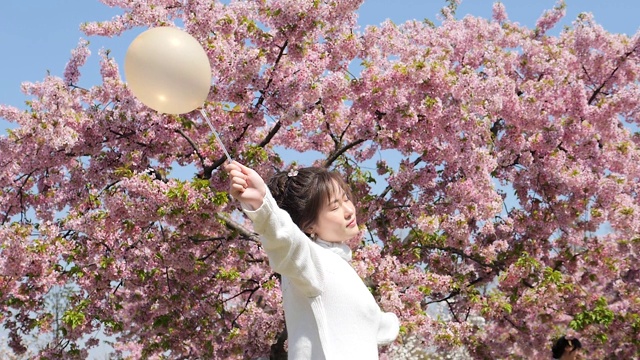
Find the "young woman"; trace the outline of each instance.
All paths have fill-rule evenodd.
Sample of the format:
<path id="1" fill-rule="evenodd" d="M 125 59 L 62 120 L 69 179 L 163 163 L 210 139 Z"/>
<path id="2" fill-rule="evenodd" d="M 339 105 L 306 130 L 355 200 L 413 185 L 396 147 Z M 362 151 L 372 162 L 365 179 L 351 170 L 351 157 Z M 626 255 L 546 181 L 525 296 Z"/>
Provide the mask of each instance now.
<path id="1" fill-rule="evenodd" d="M 339 174 L 312 167 L 277 174 L 270 179 L 268 187 L 260 176 L 253 170 L 234 161 L 225 166 L 225 170 L 230 174 L 230 193 L 238 201 L 260 235 L 272 269 L 282 275 L 281 285 L 288 337 L 288 359 L 358 359 L 363 360 L 378 359 L 378 345 L 387 344 L 395 340 L 399 330 L 399 321 L 395 314 L 382 312 L 372 295 L 350 264 L 351 252 L 345 242 L 358 235 L 359 231 L 356 219 L 355 208 L 346 184 Z"/>

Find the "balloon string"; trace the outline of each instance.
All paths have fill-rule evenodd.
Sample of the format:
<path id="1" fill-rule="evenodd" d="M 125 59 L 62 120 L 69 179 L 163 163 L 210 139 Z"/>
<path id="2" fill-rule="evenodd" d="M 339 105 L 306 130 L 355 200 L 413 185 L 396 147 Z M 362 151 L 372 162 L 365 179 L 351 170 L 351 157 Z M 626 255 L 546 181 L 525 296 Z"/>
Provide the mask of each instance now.
<path id="1" fill-rule="evenodd" d="M 220 138 L 217 132 L 211 123 L 209 119 L 205 113 L 203 109 L 200 109 L 200 113 L 201 115 L 205 120 L 211 129 L 215 136 L 219 144 L 222 148 L 229 162 L 233 161 L 226 148 Z"/>

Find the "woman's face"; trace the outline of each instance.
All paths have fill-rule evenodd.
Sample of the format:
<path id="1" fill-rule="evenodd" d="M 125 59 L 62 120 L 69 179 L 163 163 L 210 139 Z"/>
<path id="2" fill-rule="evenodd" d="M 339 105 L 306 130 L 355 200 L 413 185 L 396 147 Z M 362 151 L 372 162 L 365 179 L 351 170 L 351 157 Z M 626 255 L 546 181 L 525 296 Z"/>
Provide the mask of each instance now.
<path id="1" fill-rule="evenodd" d="M 323 205 L 316 221 L 308 230 L 308 232 L 316 235 L 321 239 L 328 242 L 342 243 L 347 241 L 358 235 L 359 231 L 356 219 L 354 204 L 347 196 L 344 191 L 338 184 L 334 182 L 333 190 L 328 202 Z"/>
<path id="2" fill-rule="evenodd" d="M 576 360 L 581 359 L 580 353 L 580 349 L 575 349 L 571 346 L 570 345 L 566 347 L 563 355 L 560 360 Z"/>

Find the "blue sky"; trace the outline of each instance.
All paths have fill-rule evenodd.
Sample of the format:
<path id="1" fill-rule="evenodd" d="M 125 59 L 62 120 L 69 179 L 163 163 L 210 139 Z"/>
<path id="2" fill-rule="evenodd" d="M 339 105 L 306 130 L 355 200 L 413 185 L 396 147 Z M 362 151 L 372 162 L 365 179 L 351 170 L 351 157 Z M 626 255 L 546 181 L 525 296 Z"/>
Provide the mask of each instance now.
<path id="1" fill-rule="evenodd" d="M 92 54 L 83 68 L 79 86 L 87 88 L 100 84 L 99 65 L 99 49 L 110 49 L 110 55 L 118 61 L 123 79 L 124 58 L 129 45 L 135 37 L 147 29 L 141 28 L 131 30 L 118 37 L 111 38 L 99 37 L 87 37 L 78 30 L 83 22 L 108 20 L 122 11 L 106 6 L 98 0 L 8 0 L 3 3 L 0 13 L 0 43 L 3 49 L 0 58 L 0 103 L 25 108 L 26 97 L 20 90 L 21 82 L 39 82 L 49 73 L 61 77 L 71 52 L 82 37 L 89 40 Z M 602 0 L 566 0 L 567 14 L 559 26 L 552 30 L 552 34 L 559 34 L 564 24 L 571 24 L 580 12 L 592 12 L 597 22 L 610 32 L 634 35 L 640 28 L 640 0 L 617 0 L 610 2 Z M 413 19 L 428 19 L 437 24 L 441 8 L 448 3 L 444 0 L 365 0 L 359 11 L 359 26 L 376 25 L 388 19 L 400 23 Z M 551 9 L 558 0 L 503 0 L 510 20 L 531 28 L 544 10 Z M 468 14 L 486 18 L 491 16 L 494 0 L 463 0 L 456 12 L 458 19 Z M 0 117 L 0 136 L 6 135 L 6 129 L 16 127 Z M 318 154 L 308 153 L 305 162 L 312 162 Z"/>
<path id="2" fill-rule="evenodd" d="M 110 55 L 120 64 L 121 74 L 124 79 L 124 57 L 129 45 L 135 37 L 147 29 L 139 28 L 131 30 L 118 37 L 87 37 L 78 30 L 83 22 L 108 20 L 122 11 L 106 6 L 98 0 L 10 0 L 4 2 L 0 16 L 0 43 L 3 50 L 0 59 L 0 103 L 25 108 L 26 97 L 20 90 L 21 82 L 39 82 L 49 73 L 61 77 L 71 52 L 82 37 L 89 40 L 92 54 L 83 68 L 79 86 L 87 88 L 100 84 L 98 53 L 100 49 L 110 49 Z M 602 0 L 566 0 L 567 14 L 559 26 L 552 30 L 552 34 L 558 34 L 564 25 L 571 24 L 580 12 L 592 12 L 597 22 L 610 32 L 624 33 L 632 37 L 640 28 L 640 0 L 617 0 L 610 2 Z M 437 24 L 441 8 L 448 3 L 444 0 L 365 0 L 359 11 L 359 26 L 376 25 L 388 19 L 400 23 L 413 19 L 428 19 Z M 557 0 L 503 0 L 510 20 L 531 28 L 542 13 L 556 5 Z M 458 18 L 470 15 L 487 18 L 491 16 L 494 0 L 463 0 L 456 12 Z M 6 135 L 6 129 L 16 127 L 0 117 L 0 136 Z M 309 153 L 307 161 L 312 162 L 317 155 Z"/>
<path id="3" fill-rule="evenodd" d="M 41 81 L 48 72 L 61 77 L 71 52 L 83 35 L 79 30 L 79 25 L 85 21 L 107 20 L 120 12 L 95 0 L 64 0 L 60 1 L 44 0 L 11 0 L 4 2 L 0 15 L 0 40 L 3 55 L 0 59 L 0 103 L 23 107 L 26 97 L 20 92 L 20 84 L 24 81 Z M 639 28 L 640 0 L 618 0 L 611 2 L 600 0 L 567 0 L 567 14 L 563 23 L 570 23 L 581 12 L 592 12 L 597 22 L 610 32 L 635 34 Z M 416 18 L 421 19 L 427 18 L 435 22 L 440 9 L 447 3 L 443 0 L 366 0 L 360 11 L 359 22 L 361 26 L 378 24 L 388 18 L 397 23 Z M 103 48 L 110 49 L 112 54 L 122 66 L 128 45 L 143 29 L 136 29 L 114 38 L 90 37 L 92 55 L 82 71 L 81 86 L 89 87 L 99 83 L 98 62 L 98 49 Z M 555 0 L 524 1 L 520 0 L 503 0 L 511 20 L 532 28 L 543 10 L 553 7 Z M 458 18 L 468 14 L 490 18 L 493 0 L 463 0 L 457 11 Z M 0 119 L 0 134 L 4 134 L 4 129 L 7 124 Z"/>

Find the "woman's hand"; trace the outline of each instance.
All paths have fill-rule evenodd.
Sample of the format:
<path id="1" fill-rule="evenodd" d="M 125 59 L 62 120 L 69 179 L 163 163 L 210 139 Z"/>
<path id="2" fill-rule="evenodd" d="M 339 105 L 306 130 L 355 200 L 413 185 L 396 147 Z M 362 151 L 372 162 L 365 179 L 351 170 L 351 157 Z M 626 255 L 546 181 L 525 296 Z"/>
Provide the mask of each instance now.
<path id="1" fill-rule="evenodd" d="M 231 196 L 241 202 L 244 206 L 250 210 L 256 210 L 262 205 L 264 197 L 266 193 L 266 185 L 264 181 L 257 172 L 243 165 L 236 161 L 233 161 L 225 166 L 225 171 L 230 175 L 230 192 Z"/>

